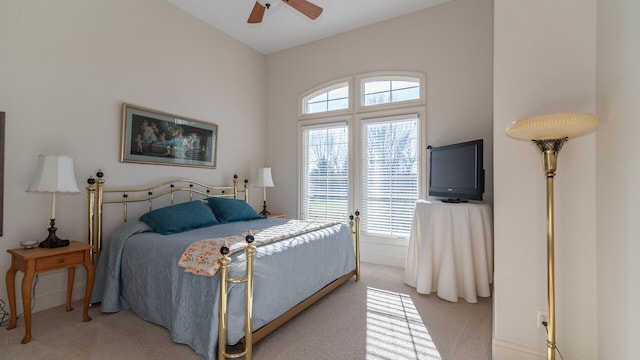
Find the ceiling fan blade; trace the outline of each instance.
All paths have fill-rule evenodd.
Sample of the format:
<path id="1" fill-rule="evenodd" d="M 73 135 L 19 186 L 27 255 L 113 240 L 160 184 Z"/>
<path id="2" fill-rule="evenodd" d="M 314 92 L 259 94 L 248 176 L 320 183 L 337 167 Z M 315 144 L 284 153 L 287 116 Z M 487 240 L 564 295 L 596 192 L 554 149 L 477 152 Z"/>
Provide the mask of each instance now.
<path id="1" fill-rule="evenodd" d="M 265 12 L 266 8 L 256 1 L 256 2 L 250 15 L 247 21 L 247 23 L 261 23 Z"/>
<path id="2" fill-rule="evenodd" d="M 322 8 L 308 1 L 304 0 L 282 0 L 286 3 L 303 14 L 310 18 L 314 20 L 319 17 L 323 10 Z"/>

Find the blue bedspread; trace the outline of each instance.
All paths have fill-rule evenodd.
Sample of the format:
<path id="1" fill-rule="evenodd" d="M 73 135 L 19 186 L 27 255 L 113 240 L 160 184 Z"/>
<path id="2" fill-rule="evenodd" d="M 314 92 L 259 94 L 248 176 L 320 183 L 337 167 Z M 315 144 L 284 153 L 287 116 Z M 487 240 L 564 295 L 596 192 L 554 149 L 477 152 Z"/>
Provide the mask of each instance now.
<path id="1" fill-rule="evenodd" d="M 134 221 L 123 224 L 114 231 L 105 242 L 97 265 L 91 303 L 101 302 L 101 312 L 117 312 L 129 308 L 141 318 L 166 327 L 175 342 L 189 344 L 197 353 L 214 360 L 218 334 L 219 274 L 209 277 L 190 274 L 177 265 L 182 253 L 192 242 L 204 239 L 223 237 L 285 223 L 283 219 L 267 218 L 251 221 L 222 224 L 171 235 L 160 235 L 154 232 L 143 222 Z M 253 327 L 254 331 L 265 325 L 331 282 L 355 268 L 355 258 L 349 227 L 343 224 L 334 226 L 262 246 L 257 249 L 254 270 L 254 296 Z M 237 343 L 244 335 L 244 284 L 231 284 L 229 288 L 228 331 L 229 344 Z M 229 272 L 234 279 L 244 277 L 245 257 L 243 252 L 234 255 Z"/>

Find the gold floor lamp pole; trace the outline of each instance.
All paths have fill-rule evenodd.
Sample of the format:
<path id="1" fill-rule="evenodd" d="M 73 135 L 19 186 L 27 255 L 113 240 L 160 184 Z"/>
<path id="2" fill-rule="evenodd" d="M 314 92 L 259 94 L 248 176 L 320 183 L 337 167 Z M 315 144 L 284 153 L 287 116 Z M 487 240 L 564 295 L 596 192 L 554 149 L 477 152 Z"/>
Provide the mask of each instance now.
<path id="1" fill-rule="evenodd" d="M 533 141 L 541 151 L 546 179 L 547 191 L 547 286 L 549 321 L 547 327 L 547 360 L 555 360 L 556 347 L 555 306 L 555 268 L 554 245 L 554 179 L 557 166 L 558 153 L 568 138 L 580 135 L 595 129 L 599 123 L 599 119 L 595 115 L 584 113 L 560 113 L 523 119 L 515 122 L 507 129 L 507 133 L 510 137 Z"/>

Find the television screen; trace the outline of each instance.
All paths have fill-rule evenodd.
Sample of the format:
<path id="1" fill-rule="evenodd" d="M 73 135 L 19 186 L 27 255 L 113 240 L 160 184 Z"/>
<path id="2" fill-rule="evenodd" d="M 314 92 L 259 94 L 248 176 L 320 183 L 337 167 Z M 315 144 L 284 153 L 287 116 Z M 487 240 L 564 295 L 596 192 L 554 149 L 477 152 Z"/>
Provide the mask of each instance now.
<path id="1" fill-rule="evenodd" d="M 484 189 L 483 146 L 483 139 L 437 147 L 429 147 L 428 165 L 429 171 L 429 181 L 428 192 L 430 196 L 442 198 L 446 201 L 456 202 L 472 200 L 482 200 Z"/>

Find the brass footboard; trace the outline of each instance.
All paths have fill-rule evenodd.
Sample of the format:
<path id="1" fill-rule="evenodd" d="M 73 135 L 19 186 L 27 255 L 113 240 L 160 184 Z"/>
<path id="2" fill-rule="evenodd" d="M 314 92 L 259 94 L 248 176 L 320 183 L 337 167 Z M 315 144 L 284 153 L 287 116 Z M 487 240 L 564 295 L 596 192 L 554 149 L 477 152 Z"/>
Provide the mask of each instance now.
<path id="1" fill-rule="evenodd" d="M 226 244 L 219 250 L 222 256 L 219 260 L 220 266 L 219 270 L 220 276 L 220 292 L 218 342 L 218 360 L 233 359 L 242 357 L 246 360 L 252 360 L 252 343 L 253 293 L 253 274 L 254 256 L 257 248 L 252 244 L 254 240 L 254 236 L 250 233 L 245 238 L 249 246 L 245 247 L 246 261 L 246 268 L 245 277 L 238 279 L 229 278 L 228 273 L 228 268 L 231 262 L 229 255 L 229 249 Z M 227 321 L 228 289 L 228 284 L 233 283 L 242 283 L 246 283 L 246 297 L 244 350 L 238 353 L 231 354 L 226 352 Z"/>
<path id="2" fill-rule="evenodd" d="M 354 270 L 337 279 L 273 321 L 256 332 L 255 337 L 252 329 L 253 309 L 253 291 L 254 263 L 256 248 L 253 244 L 254 236 L 250 233 L 244 238 L 249 245 L 245 248 L 246 260 L 246 267 L 245 276 L 241 279 L 229 278 L 228 271 L 231 259 L 228 255 L 230 249 L 225 245 L 219 250 L 222 256 L 219 260 L 220 264 L 219 272 L 220 276 L 220 290 L 218 344 L 218 360 L 235 359 L 242 357 L 246 360 L 252 360 L 252 345 L 321 298 L 355 275 L 356 281 L 360 281 L 360 213 L 357 209 L 354 215 L 349 216 L 349 224 L 351 231 L 352 241 L 354 242 L 356 266 Z M 228 285 L 234 283 L 242 283 L 246 283 L 245 334 L 243 340 L 244 350 L 234 353 L 227 353 L 227 329 Z"/>

